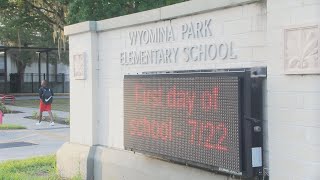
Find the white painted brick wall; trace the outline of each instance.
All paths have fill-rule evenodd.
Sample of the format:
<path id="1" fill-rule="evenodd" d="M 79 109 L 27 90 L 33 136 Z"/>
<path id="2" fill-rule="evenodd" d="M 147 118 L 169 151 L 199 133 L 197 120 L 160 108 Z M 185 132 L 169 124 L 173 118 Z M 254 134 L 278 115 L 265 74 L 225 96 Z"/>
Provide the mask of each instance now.
<path id="1" fill-rule="evenodd" d="M 320 149 L 320 118 L 319 94 L 320 92 L 320 75 L 284 75 L 284 29 L 293 25 L 297 25 L 302 26 L 306 24 L 316 24 L 320 22 L 320 9 L 319 5 L 320 1 L 315 0 L 267 0 L 268 11 L 267 22 L 267 36 L 269 60 L 268 63 L 267 110 L 269 145 L 270 179 L 299 180 L 305 179 L 312 180 L 316 180 L 320 179 L 320 157 L 319 153 Z"/>
<path id="2" fill-rule="evenodd" d="M 90 33 L 88 32 L 74 36 L 69 38 L 69 43 L 71 47 L 69 52 L 70 54 L 70 63 L 71 67 L 73 67 L 73 55 L 81 54 L 85 53 L 85 61 L 87 62 L 85 67 L 86 75 L 86 80 L 74 80 L 73 76 L 70 77 L 71 80 L 70 85 L 70 92 L 74 92 L 70 94 L 70 112 L 71 124 L 72 128 L 70 130 L 70 141 L 74 143 L 85 145 L 92 145 L 96 143 L 97 139 L 95 139 L 96 134 L 92 130 L 96 128 L 96 121 L 94 112 L 95 104 L 95 100 L 97 100 L 92 97 L 97 93 L 94 92 L 96 88 L 94 83 L 96 79 L 95 69 L 96 55 L 96 51 L 94 50 L 96 46 L 96 39 L 94 33 Z M 70 69 L 70 74 L 73 74 L 73 68 Z"/>
<path id="3" fill-rule="evenodd" d="M 258 17 L 262 15 L 263 16 L 265 15 L 267 11 L 266 4 L 265 2 L 262 2 L 258 3 L 254 3 L 243 6 L 243 16 L 246 17 Z"/>
<path id="4" fill-rule="evenodd" d="M 252 18 L 248 17 L 250 18 L 245 18 L 237 20 L 229 21 L 224 22 L 224 24 L 225 32 L 224 30 L 225 35 L 241 34 L 244 33 L 250 32 L 252 29 Z"/>
<path id="5" fill-rule="evenodd" d="M 318 0 L 303 0 L 303 4 L 306 5 L 319 5 L 320 3 L 320 1 Z"/>
<path id="6" fill-rule="evenodd" d="M 268 86 L 267 88 L 269 92 L 319 92 L 320 90 L 319 75 L 303 75 L 279 76 L 275 76 L 269 75 L 268 78 Z M 281 61 L 278 62 L 281 63 Z"/>
<path id="7" fill-rule="evenodd" d="M 268 5 L 267 3 L 268 12 L 273 11 L 280 11 L 278 12 L 285 10 L 289 10 L 296 7 L 301 7 L 303 4 L 304 0 L 283 0 L 279 1 L 273 0 L 270 1 L 271 0 L 267 1 Z"/>
<path id="8" fill-rule="evenodd" d="M 199 63 L 186 63 L 182 62 L 177 64 L 165 65 L 129 66 L 120 66 L 120 52 L 126 50 L 135 49 L 137 50 L 145 48 L 144 46 L 138 48 L 130 46 L 128 36 L 128 32 L 138 30 L 164 26 L 168 21 L 164 22 L 160 22 L 103 32 L 99 33 L 99 60 L 100 58 L 99 82 L 100 88 L 98 92 L 103 94 L 99 113 L 99 144 L 116 148 L 123 149 L 123 96 L 122 92 L 123 82 L 123 75 L 148 71 L 181 70 L 211 69 L 230 68 L 238 68 L 258 66 L 266 66 L 268 59 L 264 56 L 267 54 L 264 48 L 266 41 L 266 29 L 265 4 L 261 3 L 253 4 L 230 8 L 172 20 L 171 22 L 176 33 L 183 23 L 194 22 L 211 18 L 214 26 L 213 37 L 197 39 L 181 40 L 181 35 L 177 34 L 177 40 L 173 43 L 157 44 L 153 46 L 147 46 L 155 49 L 169 47 L 182 47 L 197 44 L 224 41 L 234 41 L 234 50 L 238 57 L 236 60 L 218 60 Z M 266 152 L 264 153 L 265 163 L 268 167 L 268 140 L 264 141 Z M 268 130 L 267 125 L 269 121 L 264 121 L 266 131 Z M 103 108 L 109 108 L 106 114 Z M 109 127 L 107 133 L 104 127 Z"/>
<path id="9" fill-rule="evenodd" d="M 284 43 L 284 28 L 294 25 L 302 25 L 306 23 L 319 23 L 320 0 L 268 0 L 257 3 L 219 10 L 171 20 L 173 27 L 178 29 L 184 23 L 212 18 L 216 28 L 213 37 L 197 39 L 181 40 L 181 35 L 177 35 L 178 39 L 172 43 L 161 43 L 148 47 L 153 49 L 169 47 L 181 47 L 204 43 L 227 41 L 233 41 L 238 58 L 234 60 L 224 60 L 209 61 L 202 63 L 184 63 L 164 65 L 132 66 L 120 66 L 120 51 L 142 49 L 147 47 L 133 47 L 129 45 L 128 32 L 144 29 L 165 26 L 169 21 L 152 23 L 113 30 L 99 32 L 99 58 L 98 85 L 99 109 L 97 117 L 98 144 L 114 148 L 123 149 L 123 75 L 147 71 L 182 70 L 210 69 L 219 68 L 233 68 L 259 66 L 268 66 L 268 78 L 265 84 L 264 105 L 265 115 L 263 119 L 265 132 L 264 139 L 265 150 L 264 152 L 265 164 L 270 171 L 270 180 L 284 180 L 301 179 L 316 180 L 320 179 L 320 161 L 319 157 L 320 139 L 320 125 L 319 121 L 320 109 L 320 79 L 319 75 L 284 75 L 284 57 L 283 53 Z M 90 141 L 84 135 L 79 137 L 71 130 L 71 140 L 75 142 Z M 71 91 L 75 88 L 83 88 L 86 92 L 89 84 L 78 82 L 72 84 Z M 72 105 L 71 111 L 76 111 L 82 101 L 76 99 L 71 101 Z M 98 30 L 108 27 L 107 21 L 100 21 L 98 25 Z M 143 17 L 149 20 L 159 15 L 154 11 L 148 13 L 153 17 Z M 81 131 L 85 129 L 84 125 L 75 124 L 74 128 Z M 73 118 L 84 118 L 73 114 Z M 109 26 L 114 26 L 119 22 L 114 22 Z M 87 37 L 81 37 L 85 41 Z M 77 49 L 76 45 L 73 49 Z"/>
<path id="10" fill-rule="evenodd" d="M 267 25 L 266 21 L 267 23 L 267 17 L 264 15 L 260 15 L 256 16 L 253 16 L 251 17 L 252 21 L 252 25 L 251 30 L 254 31 L 261 31 L 265 32 L 267 28 L 266 25 Z"/>
<path id="11" fill-rule="evenodd" d="M 297 7 L 292 9 L 290 14 L 291 18 L 291 23 L 293 24 L 297 24 L 297 25 L 301 24 L 316 23 L 320 23 L 320 15 L 319 8 L 320 10 L 320 5 L 319 3 L 317 4 L 305 5 Z"/>
<path id="12" fill-rule="evenodd" d="M 279 123 L 280 125 L 281 123 L 299 126 L 312 127 L 320 127 L 319 116 L 320 110 L 299 109 L 290 108 L 284 108 L 282 109 L 278 107 L 268 107 L 268 120 L 271 121 L 275 121 Z M 270 93 L 269 96 L 273 96 Z"/>
<path id="13" fill-rule="evenodd" d="M 102 86 L 109 87 L 122 87 L 122 82 L 123 74 L 145 71 L 161 71 L 170 69 L 174 70 L 199 69 L 235 67 L 253 66 L 258 65 L 265 64 L 266 59 L 258 58 L 264 53 L 262 49 L 258 49 L 255 53 L 256 59 L 253 59 L 253 48 L 260 48 L 265 42 L 265 32 L 253 32 L 252 25 L 252 18 L 256 17 L 257 19 L 262 18 L 261 5 L 256 5 L 241 6 L 188 17 L 172 20 L 172 24 L 176 31 L 178 31 L 182 24 L 188 22 L 212 18 L 214 27 L 221 27 L 217 34 L 216 32 L 217 37 L 197 39 L 195 40 L 191 39 L 187 41 L 182 41 L 180 36 L 174 43 L 153 46 L 154 48 L 165 47 L 181 47 L 188 45 L 213 42 L 211 41 L 216 39 L 225 40 L 233 40 L 235 44 L 235 50 L 238 54 L 238 60 L 227 60 L 225 61 L 217 60 L 213 62 L 197 63 L 185 63 L 170 65 L 127 66 L 120 67 L 119 60 L 120 52 L 126 49 L 130 49 L 128 36 L 128 32 L 140 29 L 145 29 L 162 26 L 169 22 L 163 22 L 155 23 L 129 28 L 120 29 L 112 31 L 103 32 L 99 34 L 99 47 L 100 67 L 99 74 L 100 84 L 109 84 Z M 122 115 L 116 110 L 113 117 L 121 118 Z M 222 25 L 224 31 L 220 33 Z M 234 29 L 234 25 L 240 26 Z M 112 112 L 112 109 L 117 107 L 110 107 Z M 264 26 L 260 24 L 259 26 Z"/>

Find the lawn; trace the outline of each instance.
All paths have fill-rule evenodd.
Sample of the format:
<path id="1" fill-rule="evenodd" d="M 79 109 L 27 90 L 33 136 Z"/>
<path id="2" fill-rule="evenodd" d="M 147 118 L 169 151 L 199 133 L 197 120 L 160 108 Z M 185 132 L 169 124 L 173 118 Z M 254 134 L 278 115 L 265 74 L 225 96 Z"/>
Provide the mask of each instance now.
<path id="1" fill-rule="evenodd" d="M 69 112 L 70 110 L 70 99 L 54 99 L 52 105 L 52 110 L 56 110 L 60 111 Z M 35 108 L 39 108 L 39 100 L 16 100 L 14 106 L 25 107 Z"/>
<path id="2" fill-rule="evenodd" d="M 51 155 L 52 156 L 47 156 L 32 158 L 24 160 L 19 160 L 7 161 L 3 163 L 0 163 L 0 180 L 49 180 L 47 179 L 54 180 L 60 180 L 64 179 L 62 178 L 58 175 L 57 176 L 56 164 L 56 160 L 55 156 Z M 73 180 L 81 180 L 80 176 L 75 177 L 71 179 Z"/>
<path id="3" fill-rule="evenodd" d="M 27 129 L 23 126 L 11 124 L 0 124 L 0 130 L 8 130 L 23 129 Z"/>

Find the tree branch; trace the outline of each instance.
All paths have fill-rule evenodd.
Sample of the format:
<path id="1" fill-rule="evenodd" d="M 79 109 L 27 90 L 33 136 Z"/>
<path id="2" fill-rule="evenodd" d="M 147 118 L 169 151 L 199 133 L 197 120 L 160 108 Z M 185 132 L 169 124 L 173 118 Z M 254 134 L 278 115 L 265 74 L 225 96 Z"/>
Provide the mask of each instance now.
<path id="1" fill-rule="evenodd" d="M 25 1 L 34 8 L 37 9 L 46 11 L 46 12 L 54 14 L 55 12 L 51 10 L 47 9 L 46 8 L 37 6 L 27 0 Z M 49 5 L 48 5 L 49 7 L 51 6 Z"/>
<path id="2" fill-rule="evenodd" d="M 60 21 L 64 23 L 62 24 L 66 24 L 65 18 L 64 15 L 64 10 L 62 6 L 60 9 L 58 5 L 58 9 L 56 9 L 52 8 L 55 10 L 51 12 L 53 13 L 51 14 L 57 14 L 59 18 Z M 43 0 L 43 1 L 47 6 L 52 7 L 54 7 L 54 4 L 50 3 L 46 0 Z M 56 2 L 60 4 L 62 3 Z"/>
<path id="3" fill-rule="evenodd" d="M 42 1 L 50 7 L 54 5 L 50 3 L 46 0 L 44 0 Z"/>
<path id="4" fill-rule="evenodd" d="M 31 8 L 39 15 L 39 17 L 52 24 L 57 25 L 59 29 L 63 30 L 64 26 L 63 28 L 63 25 L 62 25 L 53 19 L 49 16 L 45 14 L 45 13 L 40 10 L 42 9 L 32 4 L 31 2 L 27 1 L 26 1 L 27 3 L 33 7 L 35 8 Z M 59 19 L 61 19 L 60 17 Z"/>

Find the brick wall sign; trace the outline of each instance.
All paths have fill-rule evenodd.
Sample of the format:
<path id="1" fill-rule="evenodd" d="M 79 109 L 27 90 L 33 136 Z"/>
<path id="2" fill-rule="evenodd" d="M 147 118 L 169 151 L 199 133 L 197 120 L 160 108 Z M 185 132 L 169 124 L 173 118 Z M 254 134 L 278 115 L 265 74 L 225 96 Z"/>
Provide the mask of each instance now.
<path id="1" fill-rule="evenodd" d="M 85 78 L 85 54 L 83 53 L 79 54 L 77 54 L 73 56 L 73 71 L 74 79 L 79 80 L 84 80 Z"/>
<path id="2" fill-rule="evenodd" d="M 206 19 L 198 21 L 191 21 L 180 26 L 175 26 L 172 24 L 150 28 L 129 31 L 127 35 L 129 44 L 127 46 L 120 54 L 120 64 L 124 66 L 132 66 L 137 65 L 141 66 L 146 65 L 161 65 L 183 63 L 187 64 L 194 63 L 214 62 L 219 61 L 235 60 L 239 58 L 235 50 L 236 48 L 234 42 L 229 40 L 220 40 L 214 36 L 215 31 L 215 25 L 213 19 Z M 190 43 L 195 40 L 199 40 L 199 42 Z M 163 44 L 167 44 L 167 46 L 163 46 Z M 205 38 L 209 41 L 204 41 Z"/>
<path id="3" fill-rule="evenodd" d="M 320 36 L 319 30 L 319 26 L 315 25 L 314 26 L 294 27 L 295 28 L 286 29 L 284 33 L 285 39 L 284 46 L 285 46 L 284 50 L 285 64 L 285 74 L 320 74 L 319 42 Z"/>

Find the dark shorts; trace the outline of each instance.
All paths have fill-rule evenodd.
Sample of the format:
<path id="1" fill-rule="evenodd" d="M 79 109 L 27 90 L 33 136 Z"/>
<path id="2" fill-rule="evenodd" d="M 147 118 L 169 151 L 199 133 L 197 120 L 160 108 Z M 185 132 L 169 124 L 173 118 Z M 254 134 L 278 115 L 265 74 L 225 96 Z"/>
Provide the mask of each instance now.
<path id="1" fill-rule="evenodd" d="M 51 111 L 51 104 L 46 104 L 42 102 L 44 101 L 40 100 L 40 112 L 49 111 Z"/>

